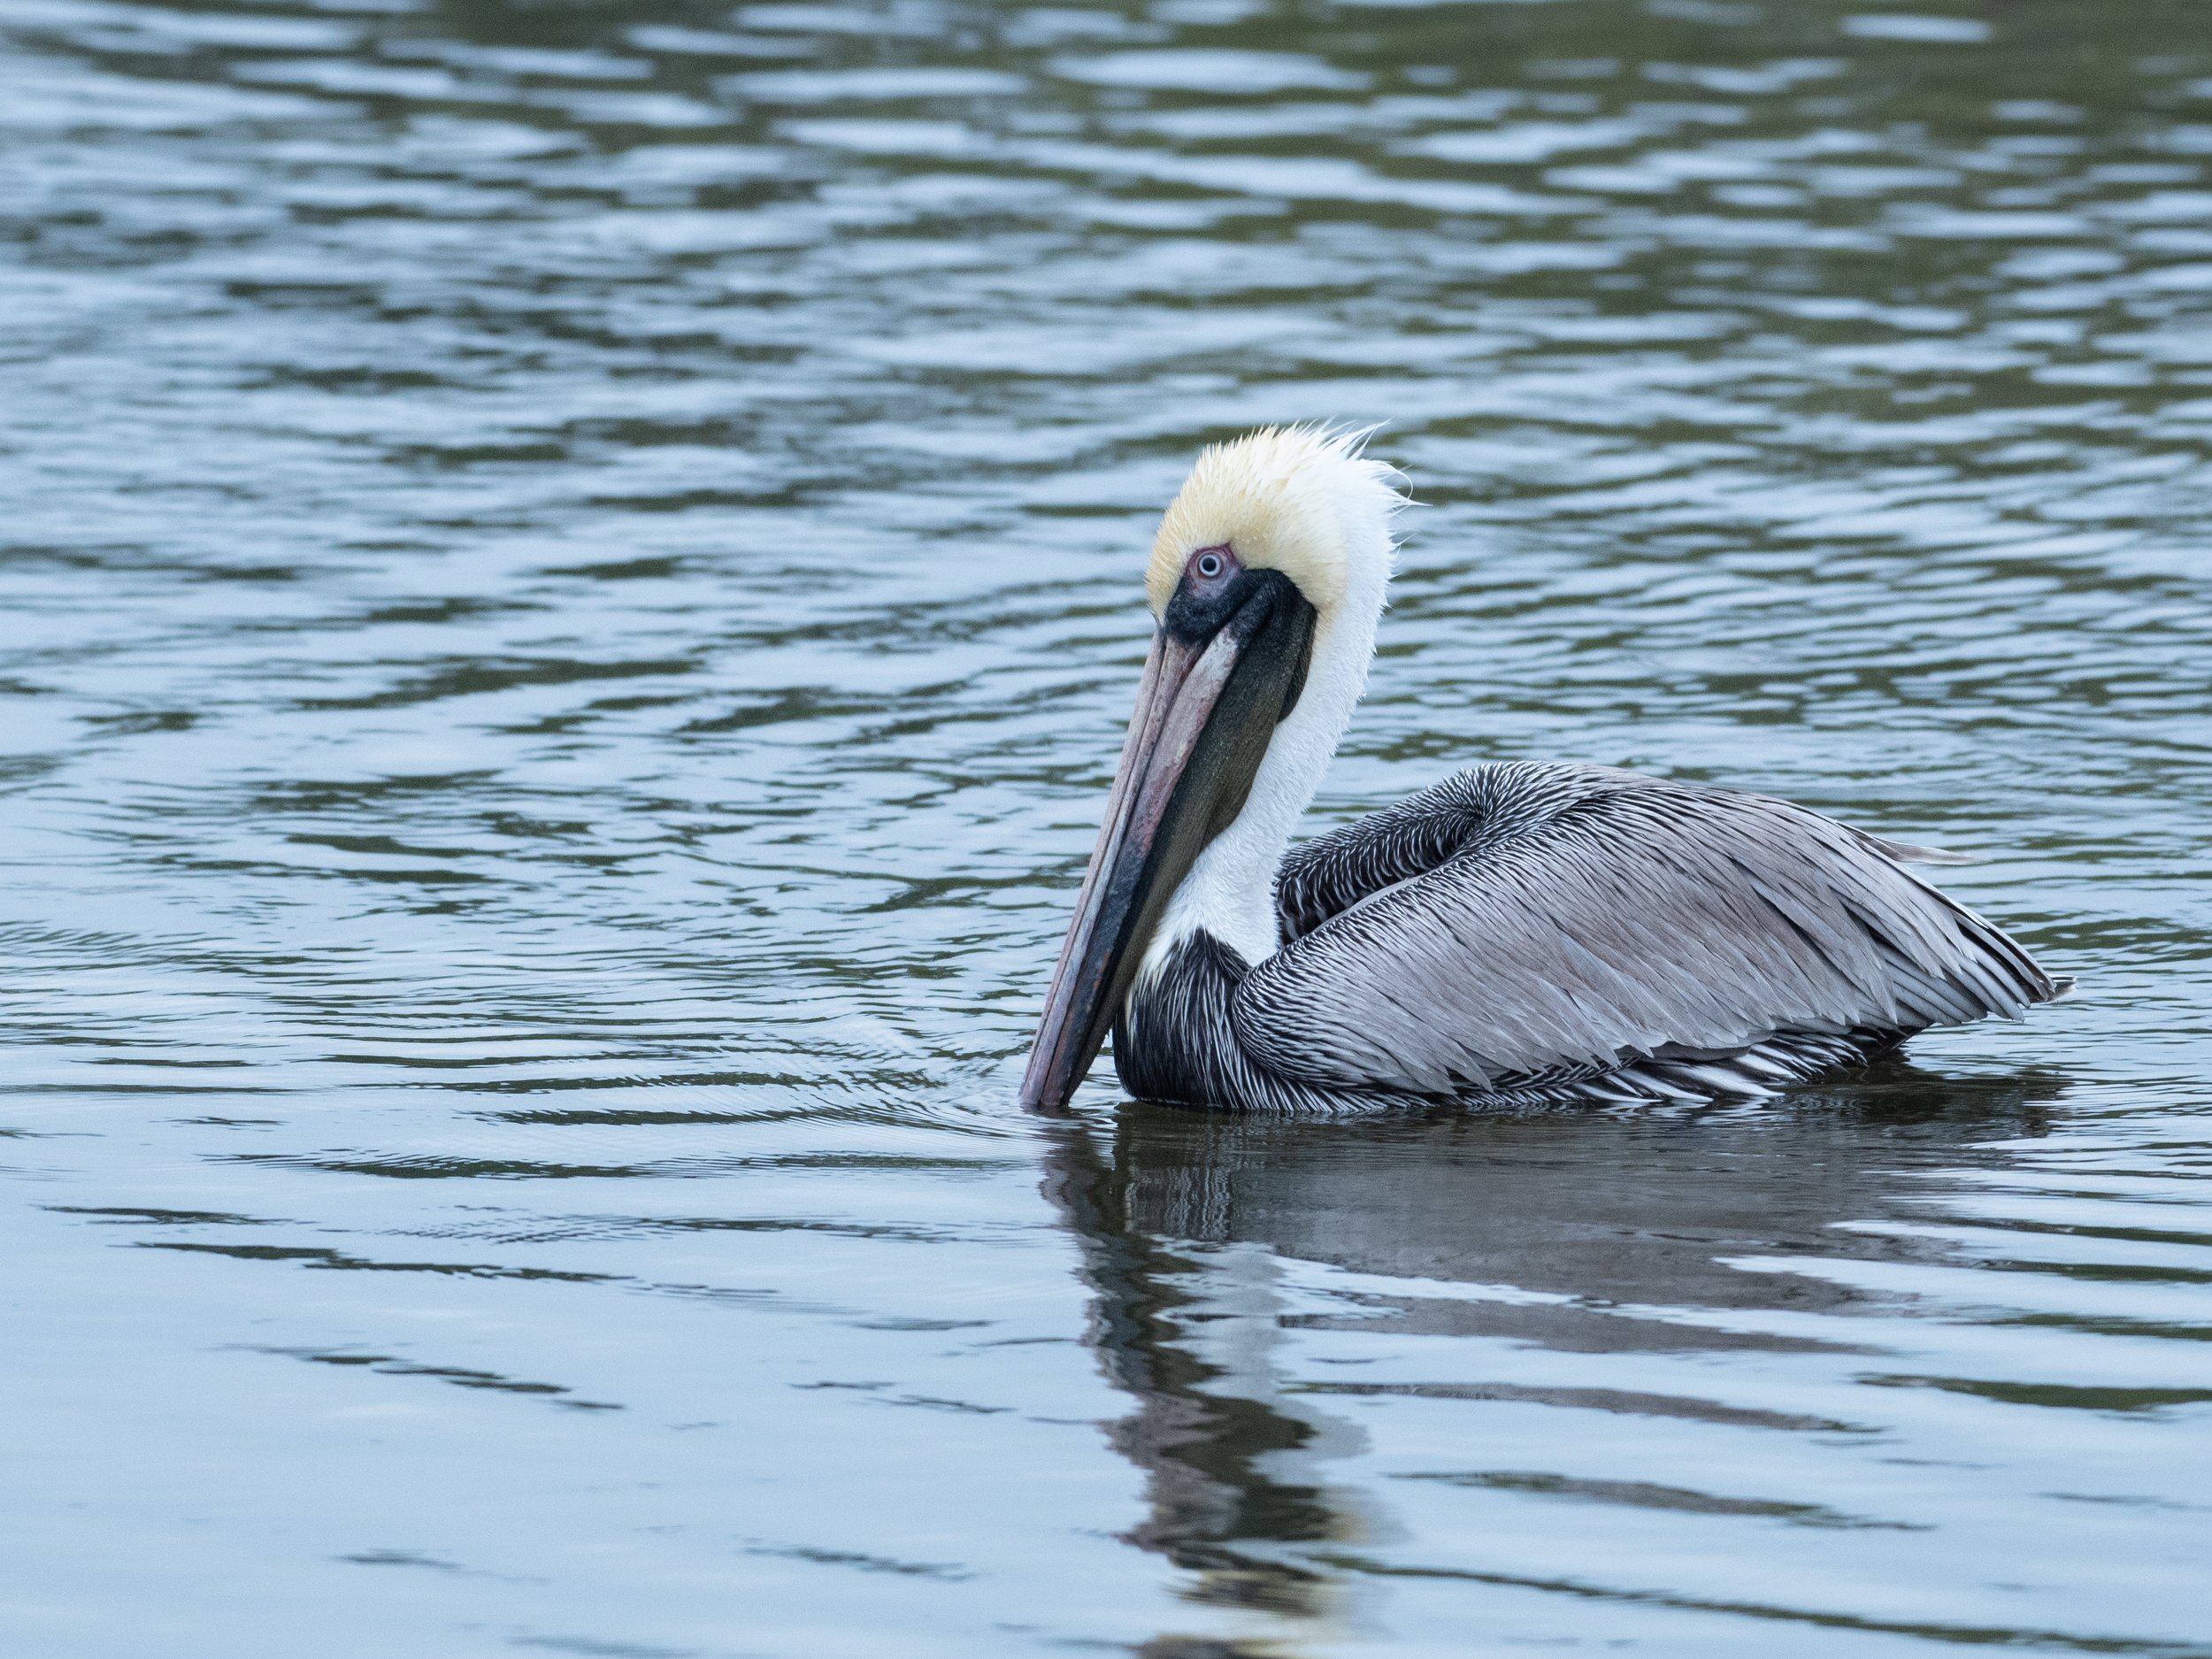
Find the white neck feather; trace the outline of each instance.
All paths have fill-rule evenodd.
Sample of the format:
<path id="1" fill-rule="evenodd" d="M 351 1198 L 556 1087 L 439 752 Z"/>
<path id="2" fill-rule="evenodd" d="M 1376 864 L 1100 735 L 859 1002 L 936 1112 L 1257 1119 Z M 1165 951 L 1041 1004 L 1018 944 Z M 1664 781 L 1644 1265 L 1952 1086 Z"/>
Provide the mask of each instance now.
<path id="1" fill-rule="evenodd" d="M 1201 927 L 1254 964 L 1273 954 L 1278 947 L 1272 883 L 1294 830 L 1316 793 L 1364 689 L 1394 556 L 1386 505 L 1359 498 L 1345 503 L 1348 579 L 1341 600 L 1318 618 L 1306 686 L 1289 716 L 1278 724 L 1240 814 L 1204 849 L 1171 899 L 1139 973 L 1146 979 L 1159 969 L 1176 943 Z"/>

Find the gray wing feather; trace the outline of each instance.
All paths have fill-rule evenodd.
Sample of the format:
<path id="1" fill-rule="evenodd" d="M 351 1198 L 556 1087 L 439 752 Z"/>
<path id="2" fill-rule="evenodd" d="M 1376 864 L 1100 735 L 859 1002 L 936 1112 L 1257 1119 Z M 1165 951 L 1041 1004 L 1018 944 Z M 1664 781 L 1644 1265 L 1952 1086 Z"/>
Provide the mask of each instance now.
<path id="1" fill-rule="evenodd" d="M 1906 870 L 1890 844 L 1786 803 L 1592 767 L 1516 764 L 1479 768 L 1294 851 L 1278 879 L 1283 950 L 1251 970 L 1236 994 L 1232 1018 L 1247 1052 L 1285 1074 L 1316 1085 L 1445 1094 L 1570 1070 L 1609 1069 L 1661 1055 L 1685 1061 L 1740 1054 L 1778 1038 L 1903 1033 L 2020 1010 L 2059 990 L 2016 943 Z"/>

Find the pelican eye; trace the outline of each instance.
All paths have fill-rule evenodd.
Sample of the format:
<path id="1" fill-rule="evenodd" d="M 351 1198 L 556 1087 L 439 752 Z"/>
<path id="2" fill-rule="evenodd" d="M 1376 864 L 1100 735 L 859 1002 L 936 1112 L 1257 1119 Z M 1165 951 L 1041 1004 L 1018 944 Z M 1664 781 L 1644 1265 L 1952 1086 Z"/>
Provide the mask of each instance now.
<path id="1" fill-rule="evenodd" d="M 1221 555 L 1213 551 L 1207 551 L 1199 555 L 1194 563 L 1196 572 L 1203 579 L 1212 579 L 1219 576 L 1225 568 L 1225 563 Z"/>

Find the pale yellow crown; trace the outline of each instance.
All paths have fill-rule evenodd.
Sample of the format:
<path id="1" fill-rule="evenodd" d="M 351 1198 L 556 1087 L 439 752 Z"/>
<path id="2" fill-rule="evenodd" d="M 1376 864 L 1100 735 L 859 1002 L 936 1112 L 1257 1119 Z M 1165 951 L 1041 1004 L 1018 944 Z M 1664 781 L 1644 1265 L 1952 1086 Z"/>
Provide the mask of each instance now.
<path id="1" fill-rule="evenodd" d="M 1227 545 L 1246 567 L 1281 570 L 1323 615 L 1331 614 L 1345 595 L 1356 549 L 1349 539 L 1363 529 L 1386 562 L 1389 553 L 1386 521 L 1403 499 L 1390 485 L 1391 467 L 1362 456 L 1366 431 L 1292 426 L 1267 428 L 1204 450 L 1160 523 L 1147 574 L 1148 597 L 1156 616 L 1164 615 L 1192 554 L 1203 548 Z"/>

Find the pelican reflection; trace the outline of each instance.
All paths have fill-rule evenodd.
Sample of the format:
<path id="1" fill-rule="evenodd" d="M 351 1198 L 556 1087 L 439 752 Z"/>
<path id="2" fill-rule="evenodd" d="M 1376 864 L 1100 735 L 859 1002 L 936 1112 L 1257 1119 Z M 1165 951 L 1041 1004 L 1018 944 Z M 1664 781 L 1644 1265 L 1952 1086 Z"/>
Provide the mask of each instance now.
<path id="1" fill-rule="evenodd" d="M 1111 1440 L 1146 1478 L 1146 1516 L 1129 1538 L 1189 1571 L 1193 1601 L 1325 1623 L 1345 1613 L 1343 1558 L 1400 1532 L 1388 1482 L 1344 1472 L 1368 1448 L 1373 1403 L 1404 1395 L 1553 1407 L 1551 1432 L 1571 1444 L 1584 1414 L 1829 1436 L 1852 1431 L 1828 1409 L 1743 1406 L 1724 1397 L 1728 1377 L 1669 1362 L 1796 1356 L 1845 1372 L 1869 1363 L 1844 1319 L 1816 1335 L 1760 1329 L 1759 1314 L 1849 1312 L 1866 1294 L 1834 1280 L 1732 1263 L 1940 1250 L 1838 1227 L 1913 1215 L 1923 1174 L 2004 1161 L 1981 1143 L 2043 1135 L 2062 1082 L 2045 1076 L 1946 1080 L 1897 1059 L 1843 1085 L 1802 1090 L 1786 1111 L 1751 1108 L 1312 1121 L 1192 1112 L 1125 1102 L 1109 1119 L 1053 1125 L 1047 1189 L 1078 1241 L 1094 1299 L 1090 1340 L 1105 1374 L 1130 1400 Z M 1379 1349 L 1397 1339 L 1455 1339 L 1450 1377 L 1371 1382 L 1359 1360 L 1321 1350 L 1337 1332 Z M 1462 1463 L 1486 1464 L 1486 1417 L 1471 1409 Z M 1514 1476 L 1536 1494 L 1561 1490 L 1560 1477 L 1538 1469 Z M 1621 1376 L 1591 1384 L 1591 1363 L 1617 1363 Z"/>

